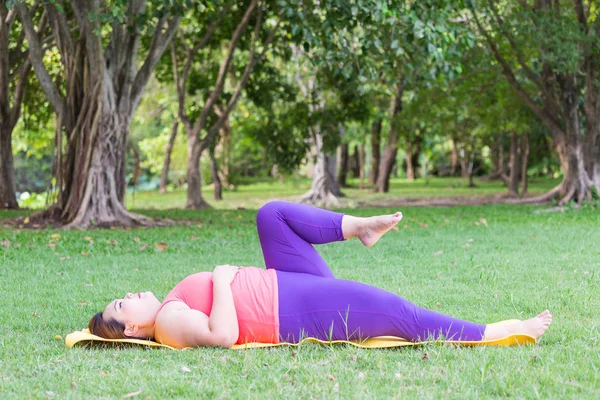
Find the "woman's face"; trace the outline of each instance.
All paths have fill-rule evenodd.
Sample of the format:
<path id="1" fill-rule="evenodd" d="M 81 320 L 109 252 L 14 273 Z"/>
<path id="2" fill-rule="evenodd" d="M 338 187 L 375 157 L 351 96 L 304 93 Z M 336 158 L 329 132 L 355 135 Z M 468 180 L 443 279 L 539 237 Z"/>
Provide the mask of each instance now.
<path id="1" fill-rule="evenodd" d="M 113 319 L 122 323 L 126 326 L 125 333 L 126 336 L 135 336 L 141 328 L 152 327 L 156 316 L 159 310 L 161 303 L 152 292 L 142 292 L 134 294 L 128 292 L 125 297 L 114 300 L 108 304 L 103 313 L 103 319 L 108 320 Z"/>

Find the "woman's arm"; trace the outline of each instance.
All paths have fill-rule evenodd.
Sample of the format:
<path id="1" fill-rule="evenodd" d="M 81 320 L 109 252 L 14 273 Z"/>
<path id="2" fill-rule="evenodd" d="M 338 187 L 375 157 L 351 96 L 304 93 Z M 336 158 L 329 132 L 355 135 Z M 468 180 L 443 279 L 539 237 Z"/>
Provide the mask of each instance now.
<path id="1" fill-rule="evenodd" d="M 188 347 L 215 346 L 230 347 L 237 341 L 239 334 L 239 329 L 233 296 L 230 285 L 239 268 L 226 265 L 216 267 L 213 273 L 213 302 L 210 317 L 199 311 L 191 309 L 182 302 L 173 302 L 166 305 L 157 317 L 156 324 L 156 339 L 165 344 L 180 348 Z"/>

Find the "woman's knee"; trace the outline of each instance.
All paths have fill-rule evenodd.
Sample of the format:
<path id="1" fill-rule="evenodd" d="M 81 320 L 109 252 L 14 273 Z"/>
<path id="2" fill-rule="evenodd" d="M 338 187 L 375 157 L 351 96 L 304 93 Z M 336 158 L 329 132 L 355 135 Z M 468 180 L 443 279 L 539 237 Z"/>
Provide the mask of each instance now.
<path id="1" fill-rule="evenodd" d="M 283 207 L 286 203 L 282 201 L 270 201 L 262 206 L 259 210 L 257 214 L 256 220 L 257 226 L 261 224 L 267 220 L 275 218 L 281 216 L 280 212 Z"/>

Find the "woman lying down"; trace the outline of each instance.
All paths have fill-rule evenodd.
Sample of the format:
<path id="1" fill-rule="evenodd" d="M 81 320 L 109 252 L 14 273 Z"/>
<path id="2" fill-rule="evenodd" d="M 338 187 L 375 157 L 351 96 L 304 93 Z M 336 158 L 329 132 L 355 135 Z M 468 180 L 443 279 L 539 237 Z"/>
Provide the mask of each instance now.
<path id="1" fill-rule="evenodd" d="M 357 238 L 367 247 L 374 245 L 378 239 L 402 219 L 401 213 L 364 218 L 355 217 L 299 204 L 276 201 L 268 203 L 258 211 L 257 228 L 267 270 L 254 267 L 217 266 L 213 272 L 201 272 L 190 275 L 177 284 L 161 303 L 151 292 L 127 293 L 125 297 L 113 300 L 89 321 L 90 333 L 109 339 L 148 338 L 176 348 L 207 346 L 229 347 L 233 345 L 253 342 L 272 343 L 286 342 L 296 343 L 308 336 L 324 340 L 353 340 L 379 336 L 396 336 L 411 341 L 435 339 L 470 341 L 496 340 L 513 334 L 524 334 L 540 338 L 553 320 L 548 309 L 530 319 L 506 326 L 484 325 L 458 319 L 419 307 L 397 295 L 381 289 L 358 282 L 336 279 L 327 264 L 312 245 Z"/>

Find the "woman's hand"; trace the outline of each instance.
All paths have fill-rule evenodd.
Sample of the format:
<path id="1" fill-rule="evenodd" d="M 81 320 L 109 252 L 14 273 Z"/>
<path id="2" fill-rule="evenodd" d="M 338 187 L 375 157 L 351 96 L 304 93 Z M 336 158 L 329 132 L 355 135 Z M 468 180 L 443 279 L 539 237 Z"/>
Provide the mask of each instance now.
<path id="1" fill-rule="evenodd" d="M 230 285 L 240 268 L 236 266 L 226 265 L 220 265 L 215 267 L 212 278 L 214 284 L 225 284 Z"/>

